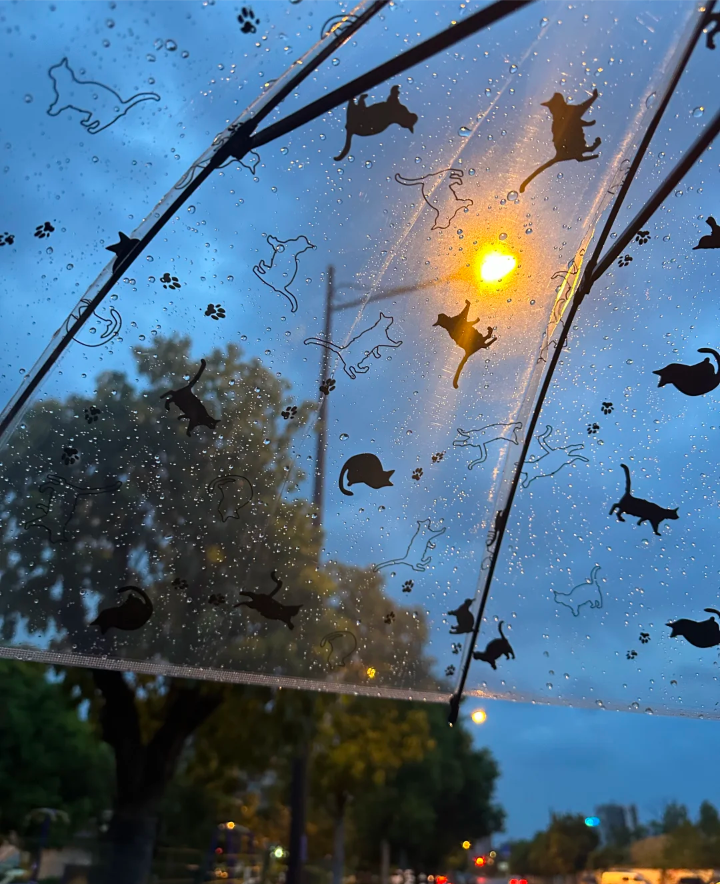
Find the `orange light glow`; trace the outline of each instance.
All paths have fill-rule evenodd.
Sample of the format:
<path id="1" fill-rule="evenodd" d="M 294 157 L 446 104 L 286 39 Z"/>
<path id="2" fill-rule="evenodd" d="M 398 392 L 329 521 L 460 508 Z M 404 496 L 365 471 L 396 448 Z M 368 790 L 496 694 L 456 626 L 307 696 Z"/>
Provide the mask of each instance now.
<path id="1" fill-rule="evenodd" d="M 485 864 L 485 857 L 481 856 L 479 856 L 475 858 L 475 866 L 479 867 L 483 867 Z"/>
<path id="2" fill-rule="evenodd" d="M 482 709 L 477 709 L 472 712 L 471 717 L 472 721 L 476 724 L 482 724 L 486 721 L 487 717 L 486 712 Z"/>
<path id="3" fill-rule="evenodd" d="M 482 283 L 498 283 L 505 279 L 517 266 L 517 258 L 508 252 L 496 247 L 487 247 L 480 250 L 476 256 L 474 263 L 475 274 Z"/>
<path id="4" fill-rule="evenodd" d="M 463 849 L 467 850 L 470 849 L 471 845 L 472 844 L 468 841 L 466 840 L 462 842 L 462 845 Z"/>
<path id="5" fill-rule="evenodd" d="M 366 672 L 368 678 L 372 679 L 375 677 L 376 673 L 376 669 L 371 667 L 369 667 Z"/>

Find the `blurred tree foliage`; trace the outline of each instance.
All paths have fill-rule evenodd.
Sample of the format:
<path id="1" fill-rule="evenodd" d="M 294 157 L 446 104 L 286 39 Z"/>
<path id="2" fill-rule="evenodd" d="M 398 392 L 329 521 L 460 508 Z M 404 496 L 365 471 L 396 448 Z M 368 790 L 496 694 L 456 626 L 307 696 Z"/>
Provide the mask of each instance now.
<path id="1" fill-rule="evenodd" d="M 517 841 L 513 846 L 510 862 L 513 873 L 524 875 L 532 874 L 546 876 L 573 874 L 588 867 L 588 861 L 593 851 L 598 847 L 599 839 L 597 832 L 584 824 L 584 816 L 577 814 L 552 814 L 550 824 L 546 830 L 538 833 L 530 840 Z"/>

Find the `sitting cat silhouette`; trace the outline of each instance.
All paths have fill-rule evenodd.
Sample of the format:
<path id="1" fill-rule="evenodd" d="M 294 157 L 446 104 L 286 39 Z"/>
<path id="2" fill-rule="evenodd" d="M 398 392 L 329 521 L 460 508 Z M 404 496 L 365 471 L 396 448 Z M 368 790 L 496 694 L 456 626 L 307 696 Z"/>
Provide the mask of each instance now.
<path id="1" fill-rule="evenodd" d="M 625 492 L 620 501 L 614 504 L 609 514 L 617 513 L 618 520 L 625 521 L 622 517 L 623 513 L 631 516 L 638 517 L 638 526 L 647 520 L 652 524 L 654 535 L 661 536 L 658 529 L 661 522 L 666 519 L 678 520 L 678 508 L 668 509 L 640 498 L 633 497 L 631 493 L 631 481 L 630 472 L 626 464 L 620 464 L 626 475 L 626 483 Z"/>
<path id="2" fill-rule="evenodd" d="M 195 426 L 203 425 L 213 430 L 220 419 L 216 419 L 210 416 L 202 402 L 196 397 L 192 391 L 193 386 L 197 383 L 206 368 L 206 361 L 203 357 L 199 370 L 191 381 L 185 386 L 176 390 L 171 390 L 161 395 L 160 399 L 167 399 L 165 406 L 168 411 L 171 403 L 175 403 L 183 413 L 179 416 L 177 420 L 189 420 L 186 436 L 190 437 Z"/>
<path id="3" fill-rule="evenodd" d="M 720 33 L 720 13 L 712 13 L 708 18 L 708 26 L 706 34 L 706 47 L 712 50 L 716 49 L 715 38 L 714 40 L 716 34 Z"/>
<path id="4" fill-rule="evenodd" d="M 384 470 L 381 462 L 377 456 L 371 453 L 362 453 L 350 457 L 343 466 L 339 477 L 339 487 L 342 493 L 347 496 L 353 496 L 353 492 L 346 489 L 343 484 L 343 480 L 346 476 L 348 486 L 362 482 L 372 488 L 377 489 L 394 485 L 389 479 L 396 470 Z"/>
<path id="5" fill-rule="evenodd" d="M 709 358 L 693 365 L 674 363 L 653 372 L 661 378 L 657 387 L 662 387 L 667 384 L 671 384 L 684 394 L 690 396 L 697 396 L 705 394 L 717 388 L 720 383 L 720 355 L 715 350 L 708 348 L 699 348 L 698 353 L 711 353 L 717 364 L 717 369 L 712 364 Z"/>
<path id="6" fill-rule="evenodd" d="M 357 649 L 357 640 L 354 634 L 346 630 L 341 631 L 335 631 L 324 636 L 320 644 L 321 648 L 327 647 L 327 655 L 326 662 L 329 666 L 336 667 L 343 667 Z"/>
<path id="7" fill-rule="evenodd" d="M 373 571 L 378 571 L 383 568 L 401 564 L 409 566 L 415 571 L 421 572 L 426 570 L 433 558 L 426 553 L 430 549 L 435 549 L 436 545 L 432 540 L 446 532 L 446 527 L 439 529 L 432 529 L 430 519 L 416 521 L 418 526 L 403 557 L 378 564 L 373 566 Z"/>
<path id="8" fill-rule="evenodd" d="M 389 97 L 383 102 L 378 102 L 369 106 L 364 102 L 368 94 L 363 94 L 356 100 L 351 99 L 348 103 L 346 122 L 346 141 L 341 153 L 333 159 L 340 161 L 349 153 L 353 135 L 366 136 L 376 135 L 382 132 L 392 124 L 397 124 L 413 132 L 414 126 L 419 119 L 417 115 L 409 111 L 399 100 L 400 87 L 396 85 L 391 88 Z"/>
<path id="9" fill-rule="evenodd" d="M 674 622 L 666 623 L 672 630 L 670 637 L 682 636 L 692 645 L 699 648 L 707 648 L 720 644 L 720 626 L 713 617 L 703 621 L 696 621 L 684 618 Z M 712 608 L 704 608 L 706 612 L 720 616 L 720 612 Z"/>
<path id="10" fill-rule="evenodd" d="M 600 609 L 603 605 L 602 593 L 596 579 L 596 575 L 600 571 L 600 566 L 595 566 L 592 570 L 588 580 L 572 589 L 568 594 L 552 590 L 556 603 L 568 607 L 575 617 L 579 616 L 580 608 L 584 605 L 588 605 L 591 609 L 595 608 Z"/>
<path id="11" fill-rule="evenodd" d="M 473 205 L 473 200 L 459 197 L 457 191 L 462 186 L 464 173 L 463 169 L 449 168 L 414 179 L 406 178 L 397 173 L 393 176 L 397 182 L 406 186 L 413 186 L 420 185 L 423 199 L 435 214 L 434 222 L 431 229 L 447 229 L 458 212 Z M 441 186 L 441 181 L 447 174 L 447 179 L 443 182 L 445 186 Z"/>
<path id="12" fill-rule="evenodd" d="M 138 594 L 140 598 L 135 595 L 131 595 L 124 599 L 121 604 L 102 610 L 90 625 L 98 625 L 103 636 L 111 627 L 123 630 L 136 630 L 142 627 L 149 620 L 153 613 L 153 603 L 143 590 L 135 586 L 124 586 L 117 590 L 118 593 L 132 592 Z"/>
<path id="13" fill-rule="evenodd" d="M 292 618 L 298 614 L 303 604 L 293 605 L 285 605 L 273 598 L 283 585 L 282 581 L 278 578 L 276 572 L 272 570 L 271 577 L 276 585 L 275 589 L 266 594 L 243 591 L 238 593 L 250 597 L 250 601 L 238 603 L 235 608 L 245 606 L 257 611 L 266 619 L 280 621 L 286 624 L 290 630 L 294 629 Z"/>
<path id="14" fill-rule="evenodd" d="M 473 326 L 479 322 L 479 318 L 473 321 L 467 319 L 470 305 L 470 301 L 466 300 L 466 307 L 457 316 L 449 316 L 443 313 L 439 314 L 437 320 L 433 325 L 442 327 L 447 331 L 454 342 L 464 350 L 465 354 L 458 367 L 453 380 L 453 387 L 457 389 L 460 375 L 465 365 L 471 356 L 483 349 L 490 347 L 497 339 L 493 334 L 493 328 L 488 326 L 487 335 L 481 335 Z"/>
<path id="15" fill-rule="evenodd" d="M 504 621 L 499 621 L 498 628 L 500 634 L 500 638 L 491 640 L 486 647 L 485 651 L 479 652 L 473 652 L 474 659 L 489 663 L 494 670 L 497 670 L 496 662 L 500 657 L 504 655 L 506 659 L 516 659 L 511 645 L 504 635 L 502 628 Z"/>
<path id="16" fill-rule="evenodd" d="M 453 616 L 457 618 L 457 625 L 451 627 L 450 634 L 463 634 L 472 633 L 475 622 L 474 614 L 470 611 L 470 607 L 473 603 L 473 599 L 466 599 L 459 608 L 449 612 L 447 612 L 448 616 Z"/>
<path id="17" fill-rule="evenodd" d="M 274 251 L 269 264 L 262 260 L 253 267 L 254 274 L 265 284 L 288 299 L 292 312 L 296 312 L 298 308 L 298 302 L 294 293 L 289 290 L 289 286 L 293 283 L 298 271 L 298 257 L 307 250 L 313 250 L 317 248 L 303 235 L 286 241 L 282 241 L 271 235 L 267 235 L 267 242 Z"/>
<path id="18" fill-rule="evenodd" d="M 706 222 L 711 231 L 710 233 L 701 237 L 697 245 L 692 250 L 715 249 L 720 248 L 720 228 L 713 216 L 708 216 Z"/>
<path id="19" fill-rule="evenodd" d="M 48 115 L 55 116 L 68 109 L 73 109 L 85 114 L 80 124 L 91 134 L 97 134 L 114 123 L 136 105 L 147 100 L 160 101 L 160 96 L 153 92 L 138 93 L 126 101 L 114 90 L 96 81 L 84 81 L 77 79 L 66 57 L 61 62 L 51 67 L 48 72 L 54 84 L 55 99 L 47 111 Z"/>
<path id="20" fill-rule="evenodd" d="M 538 175 L 559 162 L 570 160 L 581 162 L 597 159 L 599 155 L 593 153 L 602 142 L 598 136 L 592 145 L 587 145 L 583 128 L 595 125 L 596 120 L 584 121 L 582 117 L 598 97 L 598 92 L 595 88 L 591 97 L 579 105 L 568 104 L 560 93 L 556 92 L 550 100 L 541 104 L 550 110 L 552 117 L 552 137 L 556 155 L 537 169 L 521 184 L 519 190 L 522 194 L 530 182 Z"/>
<path id="21" fill-rule="evenodd" d="M 317 345 L 329 350 L 340 358 L 345 372 L 353 381 L 358 374 L 363 374 L 369 371 L 369 365 L 364 364 L 372 354 L 376 359 L 381 359 L 380 349 L 385 347 L 396 348 L 402 345 L 402 341 L 394 341 L 389 334 L 389 329 L 394 321 L 393 317 L 387 316 L 381 312 L 378 321 L 352 339 L 344 346 L 335 345 L 332 341 L 319 338 L 309 338 L 304 340 L 305 345 Z M 384 322 L 384 328 L 380 325 Z"/>
<path id="22" fill-rule="evenodd" d="M 485 462 L 488 457 L 488 445 L 494 442 L 508 442 L 515 445 L 519 444 L 518 434 L 522 428 L 522 422 L 510 422 L 493 424 L 477 429 L 466 431 L 460 428 L 457 429 L 458 437 L 453 442 L 453 447 L 475 447 L 480 449 L 480 456 L 468 464 L 469 471 L 478 464 Z"/>
<path id="23" fill-rule="evenodd" d="M 212 493 L 216 490 L 220 490 L 220 499 L 217 510 L 221 519 L 224 523 L 229 519 L 240 519 L 239 510 L 248 504 L 253 496 L 253 486 L 245 476 L 230 474 L 215 477 L 208 487 L 208 491 Z"/>

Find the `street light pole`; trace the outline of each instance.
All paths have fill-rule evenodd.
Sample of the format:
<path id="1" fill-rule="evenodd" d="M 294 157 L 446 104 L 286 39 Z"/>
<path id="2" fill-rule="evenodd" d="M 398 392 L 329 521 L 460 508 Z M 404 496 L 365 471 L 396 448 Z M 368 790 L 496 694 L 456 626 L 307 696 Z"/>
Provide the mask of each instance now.
<path id="1" fill-rule="evenodd" d="M 322 527 L 322 518 L 327 427 L 328 403 L 328 395 L 323 395 L 320 403 L 316 428 L 316 443 L 315 476 L 313 495 L 313 502 L 317 515 L 319 527 Z M 334 266 L 328 265 L 327 272 L 325 310 L 324 339 L 330 342 L 332 334 L 332 315 L 334 307 Z M 331 351 L 327 347 L 322 347 L 321 352 L 319 386 L 323 384 L 328 377 Z"/>

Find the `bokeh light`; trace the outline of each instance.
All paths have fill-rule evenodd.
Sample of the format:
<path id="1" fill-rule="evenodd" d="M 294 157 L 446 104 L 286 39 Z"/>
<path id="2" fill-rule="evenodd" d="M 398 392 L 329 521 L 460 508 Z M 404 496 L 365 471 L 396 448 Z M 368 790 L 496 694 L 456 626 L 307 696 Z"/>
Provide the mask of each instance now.
<path id="1" fill-rule="evenodd" d="M 476 724 L 482 724 L 486 721 L 487 717 L 486 712 L 482 709 L 477 709 L 472 712 L 471 717 L 472 721 Z"/>
<path id="2" fill-rule="evenodd" d="M 517 266 L 517 260 L 514 255 L 496 248 L 482 249 L 477 255 L 475 261 L 475 268 L 476 274 L 483 283 L 498 283 L 507 277 Z"/>

